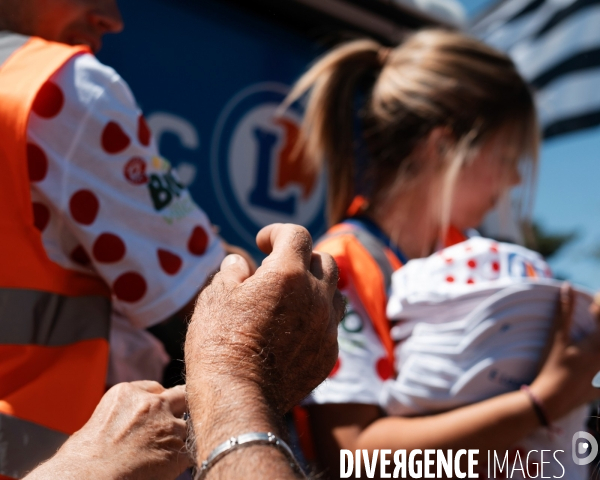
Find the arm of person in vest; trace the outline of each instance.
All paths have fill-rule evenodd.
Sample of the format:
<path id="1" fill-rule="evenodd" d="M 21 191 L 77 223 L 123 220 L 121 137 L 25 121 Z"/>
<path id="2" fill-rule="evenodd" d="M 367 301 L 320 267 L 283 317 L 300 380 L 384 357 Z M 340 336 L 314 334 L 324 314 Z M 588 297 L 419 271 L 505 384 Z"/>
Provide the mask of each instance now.
<path id="1" fill-rule="evenodd" d="M 209 286 L 200 294 L 186 340 L 185 349 L 187 392 L 191 421 L 196 437 L 194 457 L 199 465 L 216 446 L 229 438 L 251 432 L 272 432 L 281 437 L 283 415 L 322 381 L 331 370 L 337 358 L 337 327 L 343 313 L 343 299 L 336 289 L 337 268 L 329 254 L 312 253 L 310 234 L 302 227 L 278 224 L 266 227 L 258 234 L 257 245 L 268 256 L 253 276 L 245 261 L 237 255 L 228 256 Z M 287 458 L 276 448 L 262 445 L 243 448 L 229 454 L 209 470 L 206 478 L 233 479 L 297 478 Z"/>
<path id="2" fill-rule="evenodd" d="M 157 146 L 129 88 L 115 71 L 101 64 L 91 55 L 80 55 L 73 58 L 51 77 L 39 94 L 29 120 L 28 143 L 32 201 L 38 227 L 41 231 L 45 249 L 51 259 L 65 267 L 97 274 L 112 288 L 114 308 L 142 328 L 166 319 L 188 304 L 211 273 L 215 271 L 224 256 L 223 248 L 208 219 L 178 180 L 169 163 L 158 154 Z M 53 115 L 48 114 L 49 105 L 56 105 Z"/>
<path id="3" fill-rule="evenodd" d="M 374 403 L 368 405 L 358 400 L 345 403 L 328 403 L 310 406 L 312 435 L 322 447 L 320 459 L 324 467 L 328 469 L 330 478 L 338 478 L 340 464 L 339 449 L 366 449 L 370 451 L 377 449 L 405 450 L 446 449 L 476 448 L 483 452 L 490 450 L 505 450 L 540 427 L 540 421 L 528 395 L 522 391 L 516 391 L 440 414 L 409 418 L 388 416 Z M 567 289 L 562 294 L 556 321 L 555 334 L 552 338 L 548 356 L 538 376 L 530 387 L 543 405 L 551 422 L 559 419 L 574 409 L 591 401 L 597 396 L 591 385 L 591 380 L 598 368 L 600 360 L 600 332 L 596 332 L 579 344 L 572 344 L 569 333 L 573 309 L 573 297 Z M 480 454 L 479 465 L 484 464 L 485 454 Z M 344 352 L 340 342 L 340 359 L 344 360 Z"/>

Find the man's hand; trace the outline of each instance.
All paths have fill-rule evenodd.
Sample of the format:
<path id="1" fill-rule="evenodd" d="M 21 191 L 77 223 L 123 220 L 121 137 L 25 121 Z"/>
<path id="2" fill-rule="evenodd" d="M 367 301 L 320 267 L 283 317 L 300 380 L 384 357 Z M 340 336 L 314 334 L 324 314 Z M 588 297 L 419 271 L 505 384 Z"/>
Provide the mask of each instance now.
<path id="1" fill-rule="evenodd" d="M 105 394 L 89 421 L 65 443 L 56 456 L 27 475 L 26 480 L 54 478 L 71 479 L 174 479 L 191 464 L 185 448 L 186 424 L 181 418 L 186 408 L 184 387 L 180 386 L 166 390 L 159 383 L 148 381 L 117 384 Z"/>
<path id="2" fill-rule="evenodd" d="M 226 254 L 228 255 L 232 254 L 236 254 L 240 256 L 248 263 L 250 270 L 250 274 L 254 274 L 257 268 L 256 263 L 250 253 L 244 249 L 240 247 L 232 245 L 228 243 L 221 239 L 222 244 Z"/>
<path id="3" fill-rule="evenodd" d="M 199 296 L 188 332 L 185 348 L 188 400 L 198 443 L 198 456 L 204 458 L 212 448 L 229 437 L 250 431 L 273 431 L 273 417 L 279 417 L 308 394 L 326 378 L 337 358 L 337 327 L 344 310 L 343 300 L 337 289 L 338 271 L 334 261 L 328 254 L 312 253 L 312 240 L 307 231 L 300 226 L 275 224 L 264 228 L 256 238 L 260 249 L 269 255 L 252 277 L 248 265 L 241 256 L 229 255 L 223 262 L 221 270 Z"/>

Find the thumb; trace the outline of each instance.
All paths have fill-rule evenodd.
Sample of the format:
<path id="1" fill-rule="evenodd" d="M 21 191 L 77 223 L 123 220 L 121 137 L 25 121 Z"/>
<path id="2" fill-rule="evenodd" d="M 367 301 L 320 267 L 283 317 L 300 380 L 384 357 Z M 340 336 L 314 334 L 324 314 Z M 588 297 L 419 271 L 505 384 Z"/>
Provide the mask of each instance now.
<path id="1" fill-rule="evenodd" d="M 537 367 L 537 372 L 541 371 L 552 352 L 556 351 L 560 351 L 570 344 L 570 339 L 571 319 L 573 312 L 573 301 L 572 290 L 569 284 L 566 282 L 561 286 L 555 312 L 550 331 L 548 335 L 544 351 L 540 357 Z"/>
<path id="2" fill-rule="evenodd" d="M 570 284 L 565 282 L 561 288 L 557 311 L 556 334 L 565 345 L 571 344 L 571 330 L 574 314 L 575 294 Z"/>
<path id="3" fill-rule="evenodd" d="M 230 254 L 225 257 L 221 264 L 220 271 L 217 275 L 219 279 L 232 288 L 241 283 L 251 276 L 252 270 L 249 264 L 241 255 L 235 254 Z"/>

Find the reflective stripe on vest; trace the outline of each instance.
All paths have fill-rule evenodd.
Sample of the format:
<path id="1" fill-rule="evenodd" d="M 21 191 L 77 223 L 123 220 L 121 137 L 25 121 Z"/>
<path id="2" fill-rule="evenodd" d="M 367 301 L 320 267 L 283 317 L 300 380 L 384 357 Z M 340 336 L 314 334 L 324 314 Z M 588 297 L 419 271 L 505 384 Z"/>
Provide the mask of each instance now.
<path id="1" fill-rule="evenodd" d="M 75 55 L 90 51 L 85 47 L 72 47 L 35 38 L 2 32 L 0 38 L 0 161 L 3 173 L 0 179 L 0 311 L 0 474 L 18 478 L 52 454 L 69 435 L 82 427 L 89 418 L 104 392 L 108 357 L 108 335 L 110 315 L 110 291 L 104 282 L 96 276 L 64 268 L 49 259 L 42 242 L 41 234 L 34 226 L 27 162 L 27 125 L 34 101 L 41 88 L 53 74 Z"/>
<path id="2" fill-rule="evenodd" d="M 0 431 L 2 435 L 0 439 L 0 475 L 5 475 L 12 478 L 21 478 L 43 461 L 53 456 L 68 437 L 67 435 L 17 418 L 0 413 Z"/>
<path id="3" fill-rule="evenodd" d="M 26 345 L 63 346 L 84 340 L 108 338 L 109 326 L 110 304 L 107 298 L 99 296 L 90 296 L 70 297 L 34 290 L 12 289 L 0 289 L 0 340 L 2 344 Z"/>
<path id="4" fill-rule="evenodd" d="M 326 234 L 319 240 L 319 244 L 326 241 L 340 236 L 349 234 L 356 238 L 371 256 L 378 266 L 383 276 L 384 283 L 386 294 L 391 286 L 391 278 L 393 273 L 399 266 L 396 268 L 393 267 L 389 257 L 389 253 L 386 252 L 387 248 L 382 242 L 370 233 L 364 230 L 357 228 L 346 228 L 334 231 L 334 233 Z"/>

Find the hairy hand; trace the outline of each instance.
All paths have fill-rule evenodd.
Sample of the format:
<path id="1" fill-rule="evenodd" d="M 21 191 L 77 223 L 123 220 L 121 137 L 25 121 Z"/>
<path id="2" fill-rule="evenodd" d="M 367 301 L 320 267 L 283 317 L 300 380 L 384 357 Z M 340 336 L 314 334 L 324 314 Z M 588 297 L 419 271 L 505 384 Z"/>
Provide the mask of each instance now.
<path id="1" fill-rule="evenodd" d="M 55 457 L 31 473 L 27 478 L 85 478 L 174 479 L 192 464 L 185 449 L 186 425 L 181 418 L 186 408 L 184 387 L 180 386 L 166 390 L 159 383 L 148 381 L 119 384 L 111 388 L 104 396 L 86 425 L 66 442 Z"/>
<path id="2" fill-rule="evenodd" d="M 221 270 L 199 296 L 186 339 L 185 354 L 188 383 L 188 395 L 202 395 L 204 385 L 215 384 L 224 388 L 257 388 L 275 414 L 282 414 L 297 403 L 326 378 L 337 358 L 337 327 L 344 310 L 343 300 L 336 288 L 338 273 L 334 260 L 327 254 L 313 253 L 311 236 L 302 226 L 276 224 L 265 228 L 257 235 L 257 244 L 268 256 L 253 276 L 247 263 L 239 255 L 230 255 L 223 262 Z"/>

